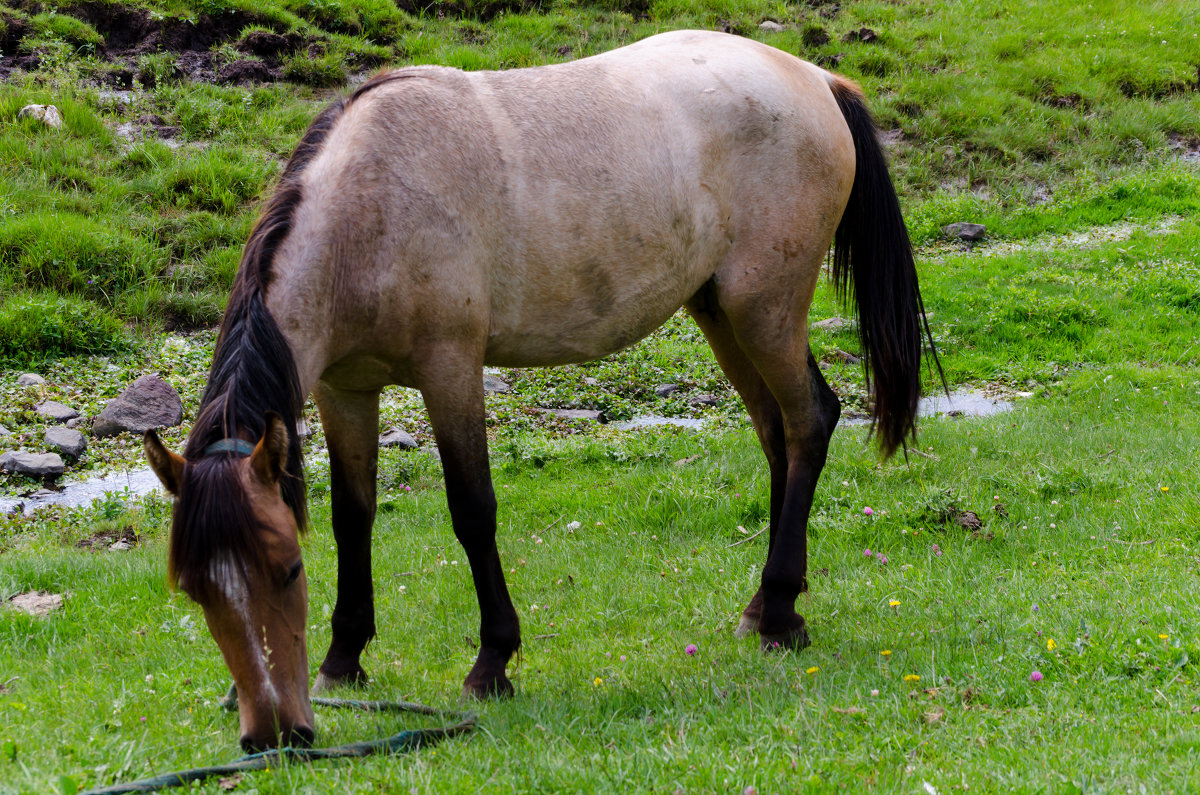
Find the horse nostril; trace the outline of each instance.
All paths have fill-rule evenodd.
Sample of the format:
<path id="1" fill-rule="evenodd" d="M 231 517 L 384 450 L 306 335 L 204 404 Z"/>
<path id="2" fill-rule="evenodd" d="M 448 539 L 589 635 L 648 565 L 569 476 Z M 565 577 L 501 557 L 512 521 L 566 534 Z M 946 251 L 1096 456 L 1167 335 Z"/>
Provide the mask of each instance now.
<path id="1" fill-rule="evenodd" d="M 240 745 L 244 752 L 248 754 L 260 752 L 268 749 L 270 744 L 257 741 L 249 735 L 243 735 L 240 740 Z"/>
<path id="2" fill-rule="evenodd" d="M 292 729 L 290 736 L 289 744 L 296 747 L 311 747 L 315 738 L 315 733 L 313 729 L 305 726 L 300 726 Z"/>

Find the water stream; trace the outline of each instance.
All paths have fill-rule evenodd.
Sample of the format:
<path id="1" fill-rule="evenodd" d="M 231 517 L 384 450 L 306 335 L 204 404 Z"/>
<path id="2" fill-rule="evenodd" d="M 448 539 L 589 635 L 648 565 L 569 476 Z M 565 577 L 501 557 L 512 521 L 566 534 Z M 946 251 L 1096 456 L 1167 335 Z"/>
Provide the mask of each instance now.
<path id="1" fill-rule="evenodd" d="M 161 488 L 158 479 L 148 467 L 127 472 L 113 473 L 83 481 L 64 483 L 61 490 L 41 489 L 26 497 L 0 497 L 0 513 L 7 514 L 23 511 L 26 515 L 48 506 L 80 507 L 86 506 L 110 493 L 140 496 Z M 951 393 L 948 399 L 943 393 L 921 399 L 919 412 L 922 417 L 947 416 L 990 416 L 1008 411 L 1014 407 L 1012 402 L 989 397 L 977 390 L 962 390 Z M 656 415 L 644 415 L 628 420 L 610 423 L 609 427 L 621 430 L 633 430 L 650 427 L 668 425 L 698 430 L 704 427 L 706 420 L 699 418 L 675 418 Z M 839 425 L 860 425 L 867 423 L 867 418 L 843 416 Z"/>

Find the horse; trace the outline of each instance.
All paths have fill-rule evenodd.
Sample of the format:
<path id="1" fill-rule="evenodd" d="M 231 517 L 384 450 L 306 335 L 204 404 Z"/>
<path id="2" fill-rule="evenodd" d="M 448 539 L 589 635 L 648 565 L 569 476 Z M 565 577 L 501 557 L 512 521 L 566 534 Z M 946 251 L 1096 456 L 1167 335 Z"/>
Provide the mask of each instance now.
<path id="1" fill-rule="evenodd" d="M 716 32 L 676 31 L 573 62 L 492 73 L 416 65 L 376 76 L 326 108 L 304 133 L 246 243 L 218 335 L 207 387 L 182 456 L 167 449 L 152 431 L 143 440 L 150 465 L 174 499 L 168 554 L 168 577 L 199 605 L 234 680 L 244 749 L 313 742 L 306 637 L 307 584 L 298 539 L 307 522 L 298 422 L 306 395 L 313 394 L 329 446 L 332 524 L 339 559 L 331 641 L 312 691 L 366 681 L 359 657 L 375 629 L 371 568 L 380 390 L 390 384 L 421 390 L 440 455 L 453 530 L 469 561 L 480 611 L 480 646 L 463 693 L 484 699 L 514 692 L 505 667 L 520 645 L 519 625 L 496 546 L 496 509 L 485 432 L 483 366 L 542 367 L 593 360 L 628 347 L 685 307 L 706 336 L 721 368 L 743 399 L 767 461 L 770 480 L 769 546 L 759 588 L 741 614 L 739 633 L 756 633 L 765 649 L 802 649 L 810 640 L 795 600 L 807 587 L 806 529 L 814 492 L 841 409 L 809 349 L 807 314 L 825 262 L 844 301 L 853 296 L 872 403 L 872 429 L 885 456 L 914 437 L 923 347 L 928 336 L 911 247 L 875 127 L 858 86 L 764 43 Z"/>

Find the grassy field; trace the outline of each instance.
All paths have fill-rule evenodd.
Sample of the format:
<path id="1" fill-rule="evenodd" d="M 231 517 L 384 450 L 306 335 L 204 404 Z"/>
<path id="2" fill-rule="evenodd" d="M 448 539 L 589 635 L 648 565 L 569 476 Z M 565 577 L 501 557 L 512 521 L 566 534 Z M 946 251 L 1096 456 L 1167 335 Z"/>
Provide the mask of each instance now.
<path id="1" fill-rule="evenodd" d="M 156 369 L 185 396 L 185 426 L 166 436 L 177 447 L 202 391 L 212 331 L 162 337 L 162 328 L 201 329 L 217 319 L 255 203 L 333 84 L 380 63 L 443 62 L 474 69 L 520 66 L 578 57 L 672 26 L 726 27 L 831 64 L 862 81 L 886 130 L 921 270 L 923 293 L 949 382 L 1007 394 L 1017 408 L 989 419 L 928 419 L 910 456 L 880 463 L 860 426 L 837 430 L 810 524 L 811 593 L 800 600 L 814 643 L 802 653 L 766 655 L 731 632 L 762 571 L 768 498 L 761 452 L 697 330 L 683 317 L 623 354 L 593 365 L 505 374 L 512 392 L 488 398 L 493 471 L 500 500 L 500 550 L 524 627 L 514 700 L 479 705 L 480 731 L 400 758 L 288 767 L 198 788 L 206 792 L 580 791 L 1181 792 L 1200 790 L 1200 561 L 1194 519 L 1200 509 L 1200 165 L 1198 3 L 1113 3 L 889 3 L 633 2 L 436 3 L 422 14 L 367 0 L 267 3 L 145 4 L 148 19 L 227 19 L 208 51 L 214 74 L 257 29 L 299 36 L 304 46 L 265 62 L 284 82 L 258 87 L 213 84 L 179 69 L 171 51 L 134 54 L 131 95 L 112 95 L 117 49 L 98 20 L 106 6 L 3 6 L 5 57 L 41 53 L 41 67 L 0 83 L 0 424 L 0 452 L 41 439 L 34 403 L 59 398 L 93 414 L 135 374 Z M 0 519 L 0 599 L 34 589 L 65 595 L 63 608 L 40 619 L 0 607 L 0 794 L 70 791 L 236 757 L 237 719 L 215 706 L 229 678 L 197 607 L 165 585 L 166 502 L 112 495 L 90 507 Z M 387 451 L 381 457 L 375 570 L 380 635 L 366 651 L 367 698 L 407 698 L 452 708 L 474 655 L 478 615 L 466 560 L 451 533 L 437 461 L 425 451 Z M 313 665 L 328 645 L 335 568 L 320 427 L 307 462 L 315 530 L 305 539 Z M 717 394 L 705 430 L 618 431 L 532 415 L 529 406 L 599 407 L 615 420 L 645 413 L 697 417 L 683 394 Z M 858 349 L 853 330 L 814 333 L 813 349 L 849 412 L 863 408 L 862 374 L 836 354 Z M 415 721 L 318 712 L 319 742 L 329 744 L 388 734 Z M 135 463 L 138 439 L 93 440 L 80 473 Z M 382 419 L 430 438 L 419 399 L 389 391 Z M 961 219 L 987 223 L 989 240 L 971 250 L 939 238 L 940 225 Z M 67 130 L 47 131 L 14 116 L 30 100 L 62 108 Z M 125 141 L 116 125 L 154 113 L 171 135 Z M 844 312 L 824 285 L 813 308 L 814 321 Z M 49 380 L 43 388 L 16 388 L 15 374 L 35 365 Z M 0 489 L 13 494 L 36 484 L 3 475 Z M 103 552 L 116 536 L 137 541 L 128 552 Z M 662 381 L 685 387 L 666 399 L 652 391 Z M 759 31 L 764 18 L 784 24 L 782 33 Z M 842 41 L 867 26 L 875 41 Z"/>

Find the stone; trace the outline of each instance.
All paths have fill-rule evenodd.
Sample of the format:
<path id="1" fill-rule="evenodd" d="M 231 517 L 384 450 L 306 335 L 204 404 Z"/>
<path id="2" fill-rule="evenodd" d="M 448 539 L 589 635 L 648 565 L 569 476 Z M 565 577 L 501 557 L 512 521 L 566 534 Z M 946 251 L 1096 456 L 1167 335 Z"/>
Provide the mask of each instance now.
<path id="1" fill-rule="evenodd" d="M 46 379 L 37 373 L 25 373 L 18 376 L 17 380 L 17 384 L 24 387 L 44 385 Z"/>
<path id="2" fill-rule="evenodd" d="M 602 411 L 579 409 L 538 408 L 537 411 L 547 414 L 570 420 L 582 420 L 595 421 L 601 423 L 606 423 L 607 419 Z"/>
<path id="3" fill-rule="evenodd" d="M 123 432 L 143 433 L 148 430 L 179 425 L 182 421 L 182 401 L 175 389 L 156 375 L 144 375 L 135 380 L 119 397 L 110 402 L 93 423 L 92 430 L 93 436 L 102 437 L 113 436 Z"/>
<path id="4" fill-rule="evenodd" d="M 489 374 L 483 374 L 483 385 L 485 394 L 504 394 L 509 392 L 510 388 L 509 384 L 501 378 L 497 376 Z"/>
<path id="5" fill-rule="evenodd" d="M 6 515 L 11 516 L 19 516 L 24 513 L 25 503 L 21 501 L 16 501 L 10 502 L 0 501 L 0 511 Z"/>
<path id="6" fill-rule="evenodd" d="M 10 605 L 15 609 L 33 616 L 44 616 L 57 609 L 61 608 L 63 603 L 63 596 L 59 594 L 45 593 L 37 591 L 31 591 L 13 596 L 9 601 Z"/>
<path id="7" fill-rule="evenodd" d="M 44 441 L 47 446 L 57 450 L 63 455 L 71 459 L 79 459 L 87 448 L 87 440 L 80 431 L 59 427 L 51 427 L 45 432 Z"/>
<path id="8" fill-rule="evenodd" d="M 133 545 L 123 539 L 115 541 L 109 548 L 109 551 L 113 552 L 126 551 L 132 549 Z"/>
<path id="9" fill-rule="evenodd" d="M 964 242 L 977 242 L 985 237 L 986 229 L 985 225 L 967 222 L 956 222 L 943 227 L 941 230 L 947 237 L 956 238 Z"/>
<path id="10" fill-rule="evenodd" d="M 20 451 L 9 451 L 0 456 L 0 469 L 32 477 L 53 478 L 62 475 L 65 469 L 62 459 L 58 454 L 52 453 L 37 454 Z"/>
<path id="11" fill-rule="evenodd" d="M 314 430 L 306 422 L 303 418 L 297 420 L 295 428 L 298 438 L 303 441 L 310 439 L 314 434 Z"/>
<path id="12" fill-rule="evenodd" d="M 12 432 L 10 431 L 2 425 L 0 425 L 0 437 L 7 437 L 12 435 Z"/>
<path id="13" fill-rule="evenodd" d="M 654 389 L 656 395 L 663 398 L 667 397 L 678 389 L 677 384 L 668 383 L 664 383 L 656 386 Z"/>
<path id="14" fill-rule="evenodd" d="M 776 33 L 784 31 L 784 26 L 772 20 L 765 20 L 758 25 L 759 29 L 765 32 Z"/>
<path id="15" fill-rule="evenodd" d="M 837 359 L 847 364 L 854 365 L 859 364 L 861 361 L 860 357 L 845 351 L 838 349 L 831 349 L 826 356 Z"/>
<path id="16" fill-rule="evenodd" d="M 720 398 L 714 395 L 704 393 L 700 393 L 691 397 L 688 401 L 691 405 L 698 406 L 717 406 L 720 402 Z"/>
<path id="17" fill-rule="evenodd" d="M 63 127 L 63 120 L 59 111 L 55 105 L 49 105 L 31 104 L 22 108 L 18 115 L 19 118 L 32 118 L 43 123 L 49 127 L 57 129 Z"/>
<path id="18" fill-rule="evenodd" d="M 65 422 L 76 418 L 80 415 L 78 411 L 63 404 L 55 401 L 46 401 L 36 407 L 36 411 L 39 415 L 58 422 Z"/>
<path id="19" fill-rule="evenodd" d="M 380 448 L 387 447 L 399 447 L 402 449 L 414 449 L 418 447 L 418 442 L 407 431 L 397 428 L 391 428 L 386 432 L 379 436 L 378 443 Z"/>
<path id="20" fill-rule="evenodd" d="M 834 317 L 814 323 L 811 328 L 832 331 L 839 330 L 848 327 L 852 325 L 852 321 L 839 317 Z"/>

